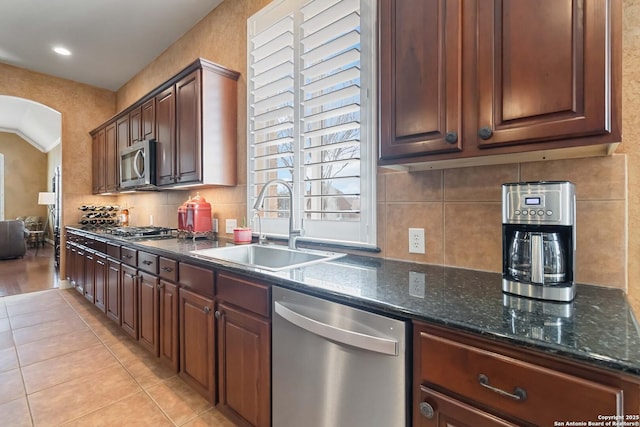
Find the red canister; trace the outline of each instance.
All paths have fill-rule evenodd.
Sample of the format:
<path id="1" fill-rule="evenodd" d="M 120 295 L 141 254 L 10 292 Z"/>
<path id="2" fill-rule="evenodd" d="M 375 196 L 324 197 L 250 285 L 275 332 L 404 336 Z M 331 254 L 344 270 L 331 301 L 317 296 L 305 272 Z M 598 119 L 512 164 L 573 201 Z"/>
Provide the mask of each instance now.
<path id="1" fill-rule="evenodd" d="M 187 232 L 200 233 L 210 232 L 212 229 L 212 220 L 211 205 L 202 197 L 198 193 L 197 196 L 188 201 L 186 207 L 186 213 L 185 226 Z"/>
<path id="2" fill-rule="evenodd" d="M 178 230 L 181 231 L 187 231 L 186 225 L 187 217 L 187 206 L 188 204 L 191 200 L 190 196 L 189 199 L 182 204 L 178 209 Z"/>

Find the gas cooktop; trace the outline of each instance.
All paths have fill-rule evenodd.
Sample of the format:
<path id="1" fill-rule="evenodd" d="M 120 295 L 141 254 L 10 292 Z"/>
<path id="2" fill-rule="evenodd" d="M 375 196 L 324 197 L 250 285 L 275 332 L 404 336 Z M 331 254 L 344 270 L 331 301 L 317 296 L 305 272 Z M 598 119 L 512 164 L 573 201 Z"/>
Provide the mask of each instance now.
<path id="1" fill-rule="evenodd" d="M 127 227 L 114 227 L 109 229 L 108 233 L 114 236 L 130 240 L 155 239 L 162 239 L 175 238 L 178 230 L 164 227 L 146 226 L 139 227 L 133 226 L 129 226 Z"/>

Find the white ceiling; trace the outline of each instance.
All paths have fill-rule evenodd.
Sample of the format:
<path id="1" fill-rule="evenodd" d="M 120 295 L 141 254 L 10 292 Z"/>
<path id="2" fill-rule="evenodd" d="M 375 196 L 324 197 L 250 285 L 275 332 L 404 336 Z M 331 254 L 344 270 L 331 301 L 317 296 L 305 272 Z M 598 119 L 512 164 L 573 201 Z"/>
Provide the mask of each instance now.
<path id="1" fill-rule="evenodd" d="M 35 71 L 116 91 L 217 6 L 223 0 L 0 0 L 0 62 Z M 51 51 L 55 45 L 61 45 L 72 51 L 72 55 L 65 58 Z"/>

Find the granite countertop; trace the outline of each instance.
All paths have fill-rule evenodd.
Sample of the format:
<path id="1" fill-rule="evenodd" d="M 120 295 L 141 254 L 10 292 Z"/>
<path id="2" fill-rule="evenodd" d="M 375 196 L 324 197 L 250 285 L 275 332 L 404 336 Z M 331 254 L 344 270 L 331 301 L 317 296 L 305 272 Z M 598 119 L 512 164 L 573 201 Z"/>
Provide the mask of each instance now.
<path id="1" fill-rule="evenodd" d="M 503 294 L 501 274 L 351 255 L 330 262 L 277 272 L 200 259 L 188 253 L 193 250 L 224 246 L 226 242 L 169 239 L 133 242 L 128 245 L 199 265 L 216 267 L 267 281 L 276 285 L 303 292 L 403 319 L 425 321 L 448 326 L 507 343 L 565 357 L 604 368 L 640 376 L 640 329 L 624 293 L 618 289 L 578 284 L 576 297 L 572 303 L 557 303 L 537 301 Z"/>

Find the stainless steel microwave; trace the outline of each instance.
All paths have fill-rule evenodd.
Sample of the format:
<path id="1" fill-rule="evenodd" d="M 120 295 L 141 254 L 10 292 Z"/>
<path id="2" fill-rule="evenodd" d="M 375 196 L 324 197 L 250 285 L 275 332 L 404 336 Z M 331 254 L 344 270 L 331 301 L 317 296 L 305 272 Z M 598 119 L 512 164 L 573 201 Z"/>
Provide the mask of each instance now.
<path id="1" fill-rule="evenodd" d="M 156 141 L 152 139 L 140 141 L 130 146 L 120 149 L 120 190 L 147 189 L 156 189 Z"/>

